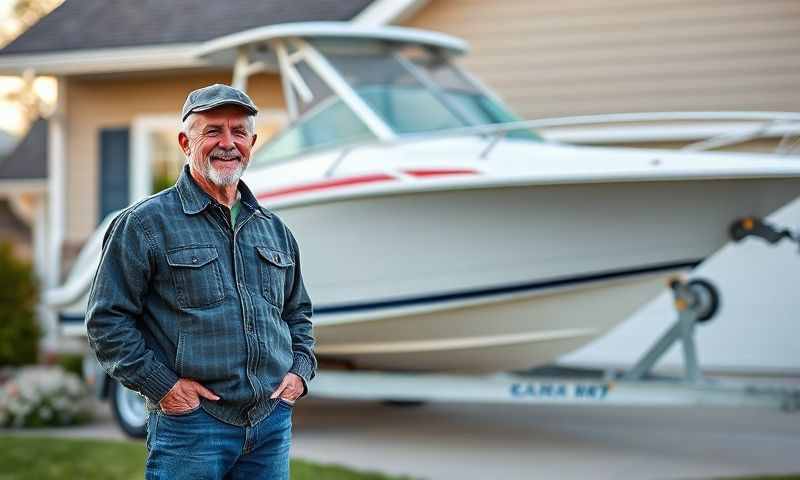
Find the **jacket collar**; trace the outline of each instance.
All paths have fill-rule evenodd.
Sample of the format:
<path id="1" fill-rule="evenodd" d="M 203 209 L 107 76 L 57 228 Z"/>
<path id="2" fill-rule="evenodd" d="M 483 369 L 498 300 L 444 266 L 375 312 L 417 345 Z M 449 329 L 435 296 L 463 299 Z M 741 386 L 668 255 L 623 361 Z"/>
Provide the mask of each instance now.
<path id="1" fill-rule="evenodd" d="M 188 163 L 184 166 L 177 182 L 176 187 L 182 206 L 184 213 L 190 215 L 198 213 L 210 206 L 219 203 L 200 187 L 191 176 Z M 249 188 L 244 182 L 240 180 L 237 187 L 240 193 L 240 202 L 253 212 L 260 212 L 268 218 L 272 215 L 265 209 L 260 207 L 257 200 Z"/>

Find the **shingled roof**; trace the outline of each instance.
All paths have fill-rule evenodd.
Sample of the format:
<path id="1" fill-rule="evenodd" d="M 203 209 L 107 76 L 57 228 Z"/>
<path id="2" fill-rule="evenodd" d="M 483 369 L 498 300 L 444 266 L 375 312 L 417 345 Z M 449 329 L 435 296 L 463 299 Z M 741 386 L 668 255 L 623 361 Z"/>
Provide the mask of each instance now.
<path id="1" fill-rule="evenodd" d="M 260 26 L 282 23 L 306 21 L 349 21 L 374 0 L 227 0 L 221 1 L 191 0 L 67 0 L 0 51 L 0 55 L 54 52 L 76 50 L 203 42 L 221 36 Z"/>
<path id="2" fill-rule="evenodd" d="M 26 180 L 41 180 L 47 178 L 47 145 L 48 123 L 46 119 L 38 119 L 30 128 L 27 134 L 7 157 L 0 160 L 0 185 L 3 181 Z"/>

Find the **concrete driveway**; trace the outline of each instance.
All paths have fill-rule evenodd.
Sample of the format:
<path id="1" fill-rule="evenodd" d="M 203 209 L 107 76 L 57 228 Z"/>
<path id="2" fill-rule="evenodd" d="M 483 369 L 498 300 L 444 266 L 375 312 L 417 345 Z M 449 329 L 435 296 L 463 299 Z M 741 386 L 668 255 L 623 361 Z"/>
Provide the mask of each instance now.
<path id="1" fill-rule="evenodd" d="M 300 401 L 296 414 L 293 456 L 325 463 L 336 463 L 356 468 L 433 479 L 632 479 L 688 479 L 763 473 L 800 473 L 800 413 L 790 414 L 767 410 L 696 408 L 691 409 L 551 407 L 431 404 L 413 408 L 388 406 L 376 403 L 309 400 Z M 29 433 L 92 438 L 124 438 L 113 422 L 107 406 L 100 406 L 95 424 L 75 428 L 38 430 Z"/>
<path id="2" fill-rule="evenodd" d="M 545 407 L 483 405 L 428 405 L 417 408 L 396 408 L 370 403 L 309 401 L 297 414 L 294 455 L 319 461 L 434 479 L 530 479 L 534 478 L 563 479 L 681 479 L 764 473 L 800 473 L 800 414 L 750 409 L 693 409 Z"/>

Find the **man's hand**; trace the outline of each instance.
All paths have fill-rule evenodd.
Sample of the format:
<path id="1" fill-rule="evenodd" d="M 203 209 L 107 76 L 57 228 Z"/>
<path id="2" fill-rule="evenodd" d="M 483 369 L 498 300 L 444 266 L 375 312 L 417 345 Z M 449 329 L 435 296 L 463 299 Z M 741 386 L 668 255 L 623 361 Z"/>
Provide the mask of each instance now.
<path id="1" fill-rule="evenodd" d="M 286 374 L 281 383 L 269 398 L 274 399 L 279 397 L 293 403 L 304 391 L 304 385 L 302 379 L 297 375 L 291 372 Z"/>
<path id="2" fill-rule="evenodd" d="M 215 401 L 221 398 L 196 381 L 182 378 L 178 381 L 160 401 L 159 404 L 164 413 L 171 414 L 177 414 L 197 408 L 200 402 L 199 397 L 203 397 L 207 399 Z"/>

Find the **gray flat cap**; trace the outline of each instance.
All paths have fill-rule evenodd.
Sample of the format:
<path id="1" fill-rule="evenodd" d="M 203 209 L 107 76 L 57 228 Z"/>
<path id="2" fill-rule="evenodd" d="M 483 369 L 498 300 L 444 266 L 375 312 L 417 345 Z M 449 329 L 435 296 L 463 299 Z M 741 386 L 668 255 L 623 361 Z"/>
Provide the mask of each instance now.
<path id="1" fill-rule="evenodd" d="M 186 119 L 191 113 L 206 111 L 225 105 L 237 105 L 242 107 L 248 111 L 251 115 L 256 115 L 258 111 L 255 105 L 247 94 L 240 90 L 223 84 L 214 84 L 190 92 L 182 109 L 182 121 Z"/>

